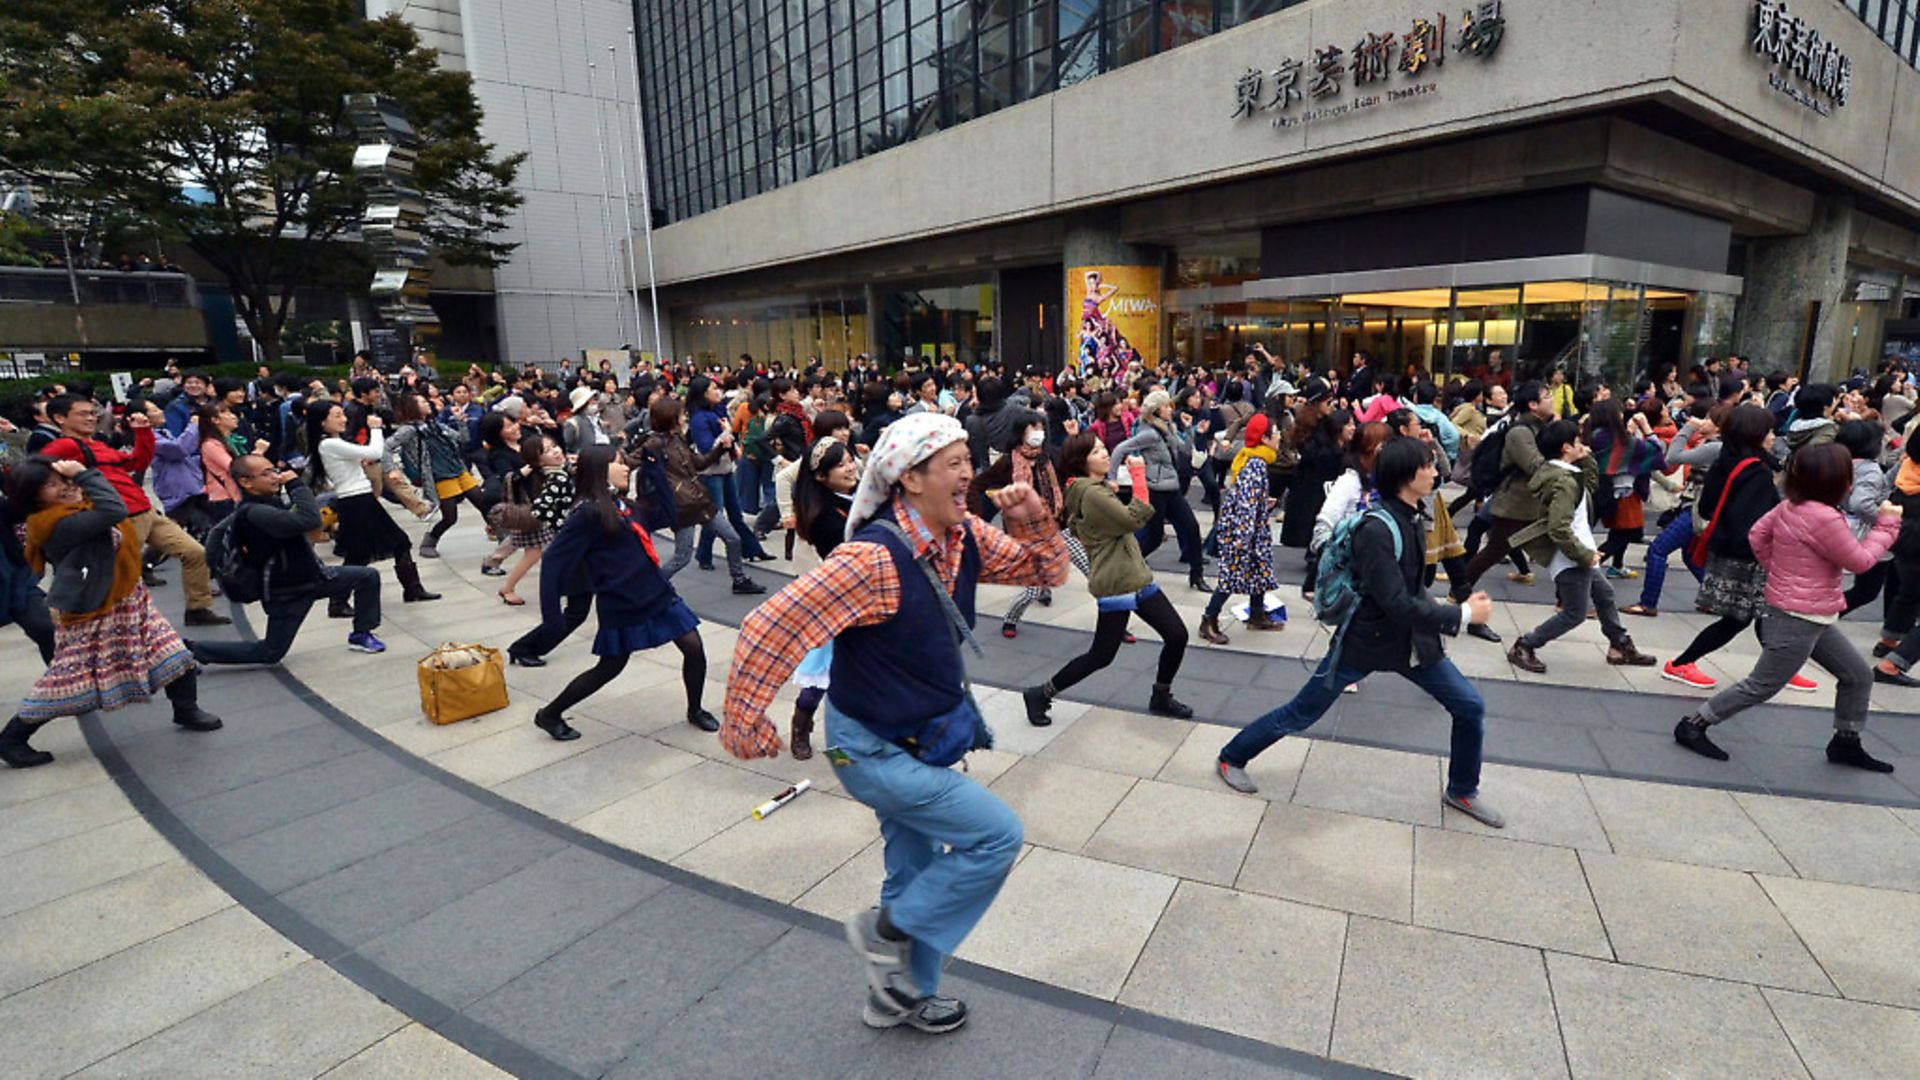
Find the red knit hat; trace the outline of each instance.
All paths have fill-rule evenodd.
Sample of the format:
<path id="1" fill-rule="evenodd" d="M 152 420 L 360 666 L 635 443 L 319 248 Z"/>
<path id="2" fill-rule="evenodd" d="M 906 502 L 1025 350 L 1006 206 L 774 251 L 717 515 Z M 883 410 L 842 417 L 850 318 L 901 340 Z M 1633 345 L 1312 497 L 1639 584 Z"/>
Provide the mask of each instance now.
<path id="1" fill-rule="evenodd" d="M 1245 427 L 1245 446 L 1249 448 L 1257 447 L 1264 439 L 1270 428 L 1270 420 L 1264 413 L 1256 413 L 1249 418 Z"/>

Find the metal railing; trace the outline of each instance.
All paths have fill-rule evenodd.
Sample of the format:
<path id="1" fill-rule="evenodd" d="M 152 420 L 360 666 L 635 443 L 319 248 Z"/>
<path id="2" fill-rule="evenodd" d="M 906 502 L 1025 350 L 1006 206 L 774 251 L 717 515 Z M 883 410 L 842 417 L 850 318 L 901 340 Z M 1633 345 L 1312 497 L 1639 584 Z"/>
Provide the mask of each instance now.
<path id="1" fill-rule="evenodd" d="M 68 270 L 60 268 L 0 267 L 0 303 L 76 304 L 76 292 L 79 305 L 136 305 L 160 307 L 197 307 L 197 297 L 193 279 L 185 273 L 153 271 L 123 271 L 102 269 Z"/>

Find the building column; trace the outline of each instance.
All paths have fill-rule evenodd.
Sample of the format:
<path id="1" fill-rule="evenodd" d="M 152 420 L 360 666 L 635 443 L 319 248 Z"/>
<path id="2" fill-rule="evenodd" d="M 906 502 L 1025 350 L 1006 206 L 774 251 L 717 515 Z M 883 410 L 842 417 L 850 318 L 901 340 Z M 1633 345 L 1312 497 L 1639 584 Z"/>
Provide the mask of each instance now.
<path id="1" fill-rule="evenodd" d="M 1800 372 L 1806 381 L 1827 381 L 1840 327 L 1852 228 L 1853 200 L 1849 194 L 1819 197 L 1808 232 L 1803 235 L 1757 240 L 1750 243 L 1743 291 L 1736 310 L 1735 349 L 1761 371 Z M 1802 372 L 1802 357 L 1811 358 Z"/>
<path id="2" fill-rule="evenodd" d="M 1077 371 L 1081 361 L 1081 315 L 1090 271 L 1099 271 L 1101 287 L 1115 286 L 1120 290 L 1102 305 L 1102 313 L 1148 367 L 1156 366 L 1167 350 L 1163 302 L 1164 250 L 1155 246 L 1129 244 L 1121 238 L 1119 209 L 1100 208 L 1075 214 L 1067 224 L 1063 250 L 1062 334 L 1065 367 Z"/>

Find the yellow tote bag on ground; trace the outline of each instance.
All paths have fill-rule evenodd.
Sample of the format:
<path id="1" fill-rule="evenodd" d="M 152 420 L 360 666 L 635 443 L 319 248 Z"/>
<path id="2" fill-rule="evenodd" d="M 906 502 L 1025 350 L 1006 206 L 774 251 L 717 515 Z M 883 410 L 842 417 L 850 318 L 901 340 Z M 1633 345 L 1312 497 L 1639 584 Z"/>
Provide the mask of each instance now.
<path id="1" fill-rule="evenodd" d="M 448 724 L 488 713 L 506 707 L 508 703 L 502 654 L 498 649 L 482 645 L 446 643 L 419 661 L 417 671 L 422 710 L 433 724 Z"/>

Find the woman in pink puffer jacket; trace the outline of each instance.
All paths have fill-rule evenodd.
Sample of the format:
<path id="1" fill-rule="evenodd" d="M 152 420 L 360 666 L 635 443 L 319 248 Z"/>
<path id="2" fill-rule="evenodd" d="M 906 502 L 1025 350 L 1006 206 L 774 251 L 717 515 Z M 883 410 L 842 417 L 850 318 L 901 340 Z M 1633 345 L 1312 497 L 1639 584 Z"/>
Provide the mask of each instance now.
<path id="1" fill-rule="evenodd" d="M 1881 504 L 1877 519 L 1863 540 L 1856 540 L 1839 506 L 1852 486 L 1853 468 L 1846 448 L 1832 443 L 1800 448 L 1788 459 L 1785 500 L 1762 517 L 1750 534 L 1751 548 L 1768 573 L 1765 594 L 1768 609 L 1761 628 L 1762 654 L 1746 678 L 1715 695 L 1677 725 L 1674 738 L 1682 746 L 1718 761 L 1730 756 L 1708 738 L 1706 729 L 1776 695 L 1810 657 L 1836 677 L 1835 734 L 1825 750 L 1830 762 L 1880 772 L 1893 772 L 1892 764 L 1872 758 L 1861 744 L 1873 683 L 1871 667 L 1838 628 L 1837 622 L 1846 605 L 1841 585 L 1844 572 L 1860 573 L 1872 568 L 1897 537 L 1902 512 L 1890 503 Z"/>

